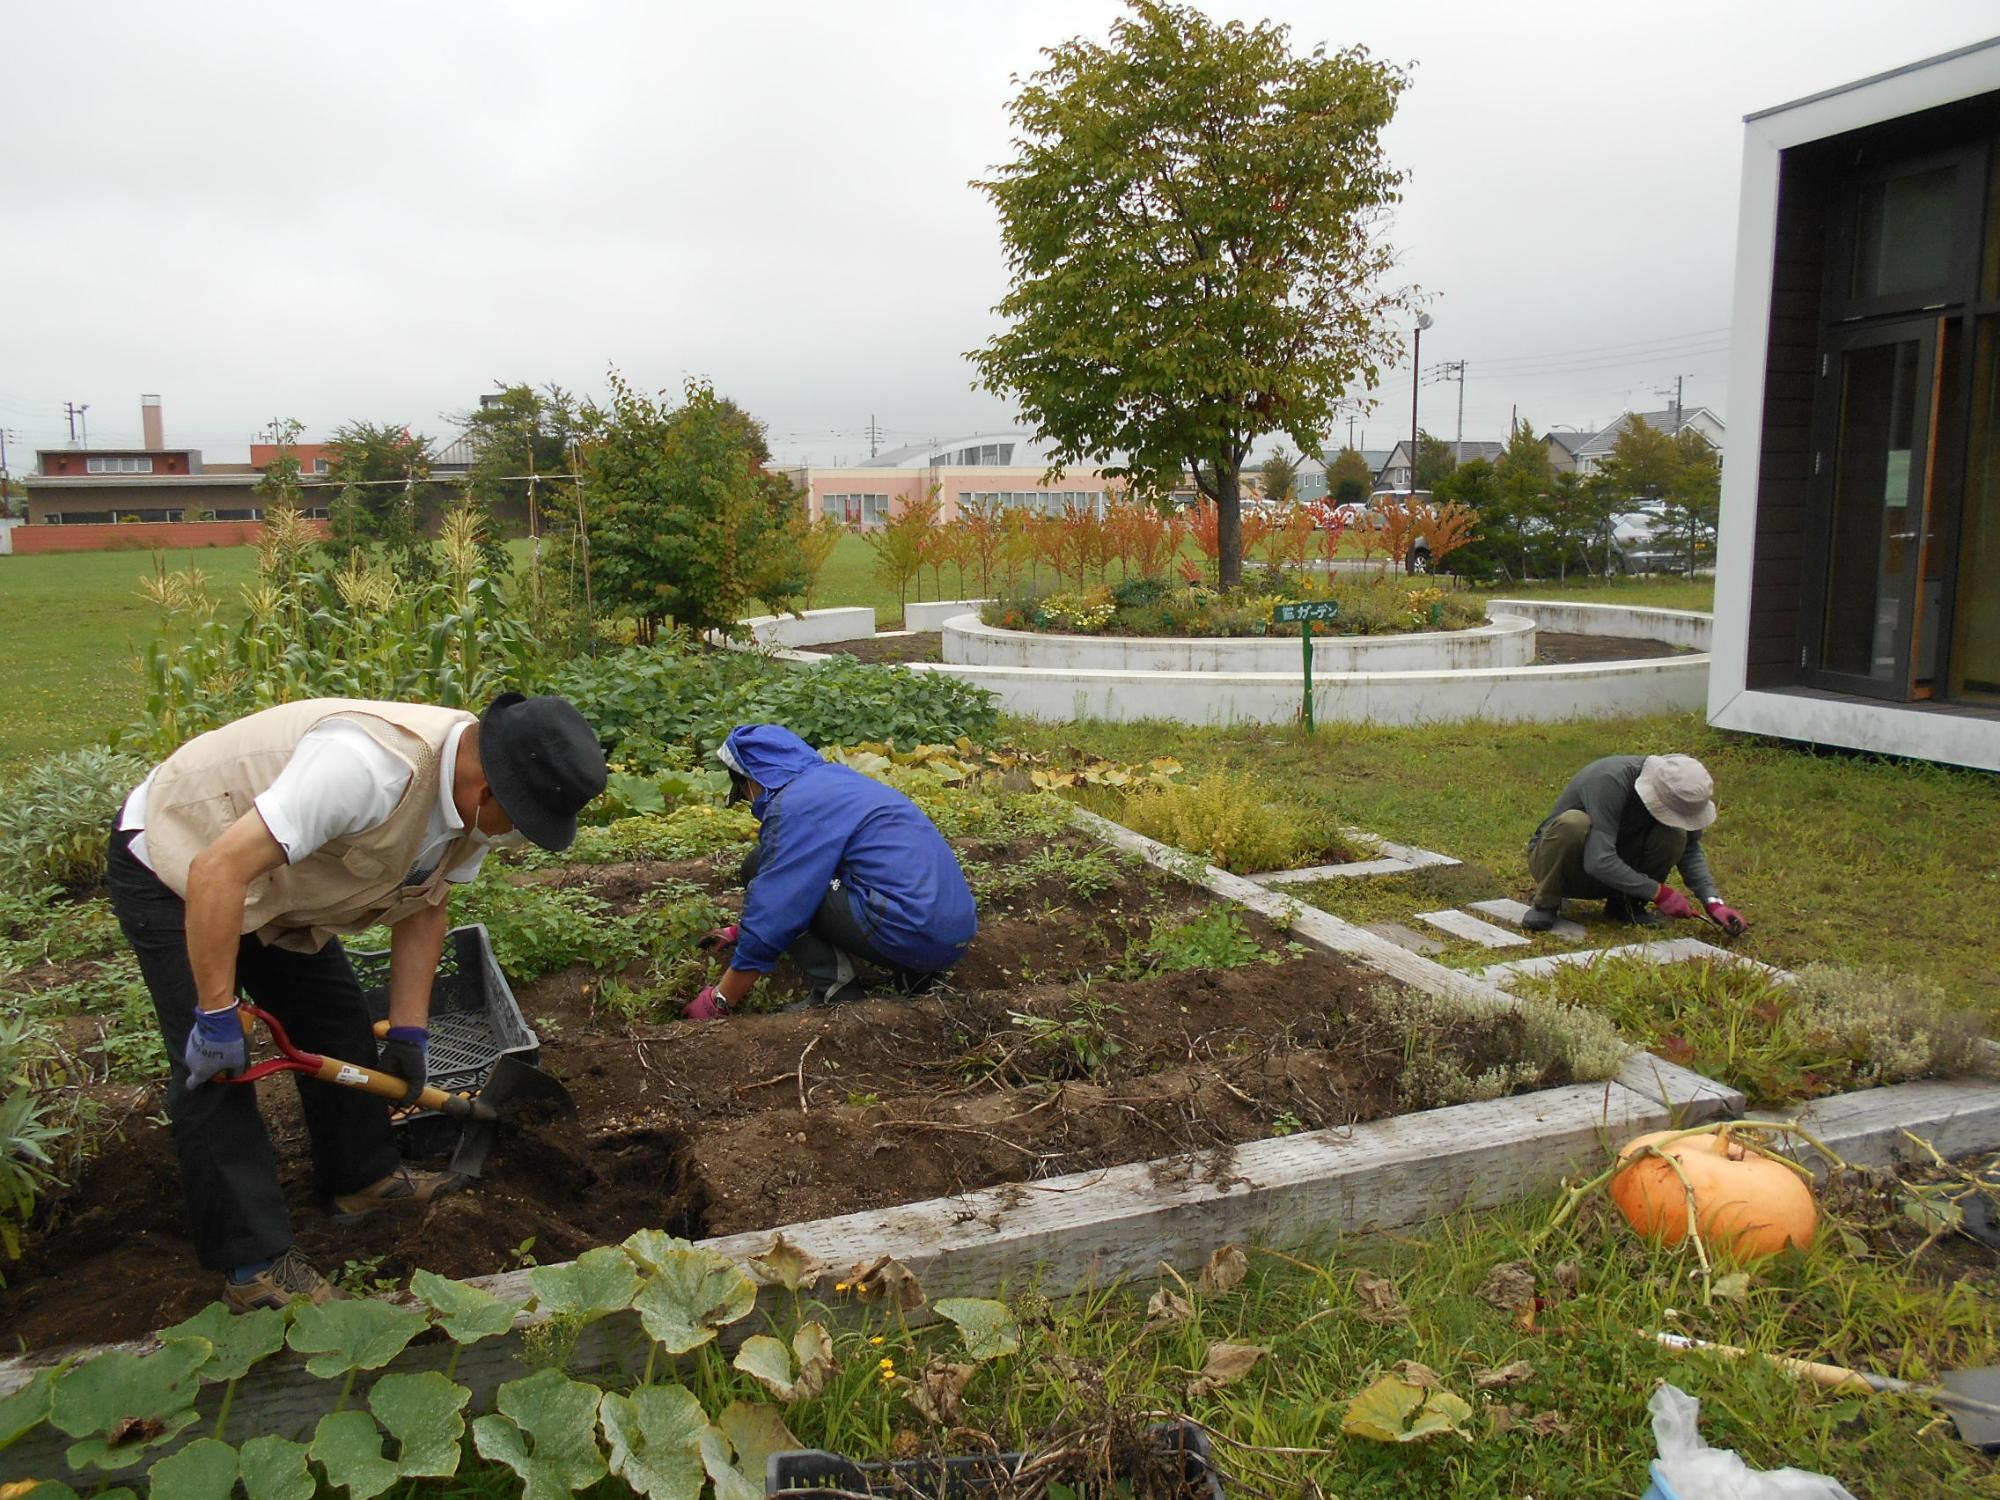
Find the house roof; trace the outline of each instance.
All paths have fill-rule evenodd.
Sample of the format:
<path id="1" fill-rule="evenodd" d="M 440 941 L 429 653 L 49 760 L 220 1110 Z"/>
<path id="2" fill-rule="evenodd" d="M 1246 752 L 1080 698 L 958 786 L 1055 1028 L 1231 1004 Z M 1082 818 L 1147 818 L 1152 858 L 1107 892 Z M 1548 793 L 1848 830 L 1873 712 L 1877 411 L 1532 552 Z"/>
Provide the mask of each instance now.
<path id="1" fill-rule="evenodd" d="M 917 444 L 905 445 L 843 467 L 866 468 L 931 468 L 933 457 L 941 458 L 940 467 L 958 467 L 954 456 L 964 449 L 997 445 L 1011 445 L 1012 451 L 1006 464 L 984 466 L 1045 470 L 1054 463 L 1054 447 L 1031 429 L 1018 428 L 943 436 Z M 1098 462 L 1107 464 L 1115 461 L 1115 456 L 1104 456 Z M 1084 468 L 1093 466 L 1086 463 L 1072 467 Z"/>
<path id="2" fill-rule="evenodd" d="M 1544 435 L 1544 442 L 1555 443 L 1574 455 L 1595 438 L 1596 431 L 1565 431 L 1551 430 Z"/>
<path id="3" fill-rule="evenodd" d="M 1648 426 L 1671 435 L 1680 430 L 1674 426 L 1675 410 L 1669 409 L 1638 413 L 1626 412 L 1610 425 L 1592 436 L 1588 442 L 1570 451 L 1578 457 L 1594 457 L 1610 454 L 1618 439 L 1628 429 L 1635 418 L 1644 420 Z M 1680 408 L 1680 427 L 1691 425 L 1696 415 L 1705 413 L 1718 428 L 1725 426 L 1719 416 L 1704 406 L 1693 405 Z"/>

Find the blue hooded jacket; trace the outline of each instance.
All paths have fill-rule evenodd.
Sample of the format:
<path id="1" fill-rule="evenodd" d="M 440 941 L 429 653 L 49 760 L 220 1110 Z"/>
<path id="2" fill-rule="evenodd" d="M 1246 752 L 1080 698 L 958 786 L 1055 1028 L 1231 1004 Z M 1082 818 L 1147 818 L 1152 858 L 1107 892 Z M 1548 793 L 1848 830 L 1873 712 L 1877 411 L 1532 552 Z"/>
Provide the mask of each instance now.
<path id="1" fill-rule="evenodd" d="M 827 762 L 797 735 L 779 726 L 761 724 L 737 726 L 725 740 L 726 757 L 765 789 L 751 804 L 760 824 L 759 865 L 749 890 L 733 967 L 765 973 L 808 926 L 836 877 L 850 891 L 854 913 L 882 957 L 911 971 L 932 972 L 947 968 L 961 958 L 978 930 L 975 903 L 951 848 L 932 822 L 907 796 L 849 768 Z"/>

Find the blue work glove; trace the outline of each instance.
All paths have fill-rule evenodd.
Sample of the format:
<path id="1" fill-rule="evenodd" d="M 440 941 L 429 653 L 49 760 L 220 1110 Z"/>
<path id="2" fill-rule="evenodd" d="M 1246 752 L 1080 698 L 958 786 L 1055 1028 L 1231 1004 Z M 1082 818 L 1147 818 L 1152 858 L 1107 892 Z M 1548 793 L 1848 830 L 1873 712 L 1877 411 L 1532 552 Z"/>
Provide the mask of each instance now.
<path id="1" fill-rule="evenodd" d="M 426 1076 L 428 1037 L 427 1028 L 418 1026 L 395 1026 L 390 1028 L 380 1045 L 378 1069 L 404 1079 L 409 1085 L 402 1102 L 406 1105 L 414 1104 L 424 1087 Z"/>
<path id="2" fill-rule="evenodd" d="M 183 1055 L 191 1087 L 202 1085 L 222 1073 L 240 1073 L 248 1067 L 248 1041 L 242 1026 L 238 1003 L 233 1000 L 227 1007 L 211 1010 L 197 1008 L 194 1026 L 188 1036 Z"/>

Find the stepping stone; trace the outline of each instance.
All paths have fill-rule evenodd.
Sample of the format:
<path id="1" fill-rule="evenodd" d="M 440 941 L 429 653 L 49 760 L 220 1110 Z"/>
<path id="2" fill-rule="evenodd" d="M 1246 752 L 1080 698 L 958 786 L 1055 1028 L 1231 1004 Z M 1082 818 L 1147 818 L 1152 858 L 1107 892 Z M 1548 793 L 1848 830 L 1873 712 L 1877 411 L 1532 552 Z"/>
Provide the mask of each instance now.
<path id="1" fill-rule="evenodd" d="M 1427 955 L 1441 951 L 1444 946 L 1441 942 L 1417 932 L 1401 923 L 1385 921 L 1366 925 L 1364 929 L 1417 954 Z"/>
<path id="2" fill-rule="evenodd" d="M 1324 865 L 1256 874 L 1245 878 L 1268 888 L 1348 878 L 1362 878 L 1381 875 L 1407 873 L 1418 867 L 1405 860 L 1385 857 L 1373 860 Z"/>
<path id="3" fill-rule="evenodd" d="M 1521 927 L 1529 907 L 1524 903 L 1508 898 L 1500 898 L 1491 900 L 1469 903 L 1469 910 L 1481 913 L 1514 927 Z M 1552 929 L 1548 930 L 1548 936 L 1573 941 L 1581 941 L 1587 937 L 1587 931 L 1579 922 L 1559 917 Z"/>
<path id="4" fill-rule="evenodd" d="M 1453 909 L 1416 914 L 1416 919 L 1462 939 L 1469 940 L 1489 948 L 1503 948 L 1528 945 L 1529 939 L 1490 924 L 1465 912 Z"/>

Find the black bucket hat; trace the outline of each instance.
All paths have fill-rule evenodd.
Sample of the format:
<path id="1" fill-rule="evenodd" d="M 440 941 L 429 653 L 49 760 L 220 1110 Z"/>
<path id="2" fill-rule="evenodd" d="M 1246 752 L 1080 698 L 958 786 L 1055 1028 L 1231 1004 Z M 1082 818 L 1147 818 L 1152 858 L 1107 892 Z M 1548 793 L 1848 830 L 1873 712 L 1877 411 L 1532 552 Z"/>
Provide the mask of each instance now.
<path id="1" fill-rule="evenodd" d="M 594 731 L 570 701 L 558 696 L 526 697 L 516 691 L 497 696 L 480 718 L 479 751 L 484 773 L 505 813 L 525 837 L 543 848 L 560 851 L 573 843 L 577 830 L 577 813 L 607 786 L 608 766 Z"/>

